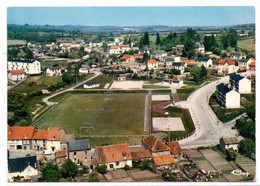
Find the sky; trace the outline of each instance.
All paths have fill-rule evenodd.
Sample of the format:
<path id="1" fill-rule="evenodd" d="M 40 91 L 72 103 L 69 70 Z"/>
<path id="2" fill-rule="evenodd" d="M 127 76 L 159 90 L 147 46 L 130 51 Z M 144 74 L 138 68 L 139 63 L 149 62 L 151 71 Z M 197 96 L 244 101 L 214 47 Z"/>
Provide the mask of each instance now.
<path id="1" fill-rule="evenodd" d="M 255 10 L 253 6 L 202 6 L 194 6 L 192 7 L 185 6 L 181 7 L 9 7 L 7 10 L 7 24 L 17 24 L 46 25 L 44 24 L 53 25 L 78 25 L 101 26 L 107 25 L 120 26 L 129 26 L 152 25 L 186 26 L 219 26 L 240 24 L 251 23 L 255 23 Z"/>

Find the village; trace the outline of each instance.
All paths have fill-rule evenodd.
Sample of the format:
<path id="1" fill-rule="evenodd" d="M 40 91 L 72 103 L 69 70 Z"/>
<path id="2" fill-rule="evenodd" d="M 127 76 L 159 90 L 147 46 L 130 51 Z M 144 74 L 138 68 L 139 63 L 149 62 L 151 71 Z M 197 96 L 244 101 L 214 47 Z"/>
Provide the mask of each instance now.
<path id="1" fill-rule="evenodd" d="M 7 132 L 8 182 L 226 182 L 255 181 L 256 172 L 255 139 L 255 84 L 256 68 L 255 49 L 247 50 L 243 45 L 243 41 L 250 41 L 255 46 L 254 26 L 248 25 L 226 28 L 225 32 L 220 28 L 212 31 L 189 28 L 180 30 L 160 31 L 142 31 L 125 30 L 121 32 L 93 33 L 82 33 L 78 31 L 60 33 L 50 42 L 18 39 L 11 35 L 17 28 L 10 24 L 7 52 L 8 120 Z"/>

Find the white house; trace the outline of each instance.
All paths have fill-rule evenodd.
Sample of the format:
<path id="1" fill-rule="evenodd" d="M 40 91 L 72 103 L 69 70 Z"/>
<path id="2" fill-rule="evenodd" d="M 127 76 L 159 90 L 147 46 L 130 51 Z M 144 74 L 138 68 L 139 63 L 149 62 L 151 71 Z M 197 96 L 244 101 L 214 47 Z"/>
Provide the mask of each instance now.
<path id="1" fill-rule="evenodd" d="M 239 67 L 235 65 L 235 61 L 231 59 L 231 60 L 220 59 L 218 62 L 217 66 L 218 74 L 219 75 L 234 73 L 238 71 Z"/>
<path id="2" fill-rule="evenodd" d="M 61 150 L 61 141 L 60 141 L 62 137 L 65 133 L 65 131 L 60 127 L 50 127 L 49 129 L 48 127 L 47 143 L 47 150 L 52 153 L 54 153 L 59 150 Z"/>
<path id="3" fill-rule="evenodd" d="M 90 46 L 93 47 L 100 46 L 100 48 L 103 44 L 103 41 L 99 40 L 95 40 L 95 41 L 90 42 Z"/>
<path id="4" fill-rule="evenodd" d="M 207 68 L 212 66 L 212 60 L 209 58 L 198 58 L 194 61 L 196 61 L 200 63 L 200 67 L 201 66 L 203 65 Z"/>
<path id="5" fill-rule="evenodd" d="M 22 69 L 20 70 L 10 70 L 8 74 L 8 79 L 9 79 L 13 81 L 17 81 L 21 80 L 25 78 L 25 74 L 23 70 Z"/>
<path id="6" fill-rule="evenodd" d="M 120 54 L 120 50 L 119 46 L 111 46 L 109 50 L 109 54 Z"/>
<path id="7" fill-rule="evenodd" d="M 19 176 L 23 178 L 28 178 L 26 177 L 34 176 L 38 175 L 37 165 L 37 161 L 36 156 L 28 156 L 26 157 L 18 158 L 8 159 L 8 172 L 7 177 L 8 175 L 8 181 L 12 182 L 15 180 L 12 178 Z"/>
<path id="8" fill-rule="evenodd" d="M 160 61 L 165 61 L 165 56 L 166 58 L 167 54 L 165 51 L 161 50 L 154 50 L 151 55 L 151 58 L 154 58 L 159 60 Z"/>
<path id="9" fill-rule="evenodd" d="M 89 53 L 92 51 L 92 47 L 87 46 L 84 48 L 84 52 L 85 51 Z"/>
<path id="10" fill-rule="evenodd" d="M 195 47 L 195 51 L 200 53 L 203 54 L 205 53 L 205 48 L 203 44 L 197 43 L 196 43 Z"/>
<path id="11" fill-rule="evenodd" d="M 126 164 L 127 165 L 130 167 L 132 167 L 132 158 L 129 147 L 127 143 L 123 143 L 125 144 L 120 144 L 104 146 L 98 146 L 96 147 L 97 159 L 99 164 L 103 164 L 107 165 L 107 169 L 110 170 L 118 169 L 119 168 L 124 168 Z"/>
<path id="12" fill-rule="evenodd" d="M 250 59 L 242 58 L 242 59 L 238 61 L 238 65 L 241 70 L 245 70 L 244 69 L 248 70 L 249 69 L 249 65 L 251 62 L 251 57 Z"/>
<path id="13" fill-rule="evenodd" d="M 61 76 L 62 75 L 61 70 L 61 68 L 57 65 L 55 65 L 46 69 L 46 76 Z"/>
<path id="14" fill-rule="evenodd" d="M 87 82 L 82 86 L 85 88 L 95 88 L 100 86 L 100 83 L 93 81 L 91 82 Z"/>
<path id="15" fill-rule="evenodd" d="M 246 56 L 244 52 L 234 51 L 232 53 L 231 51 L 230 57 L 231 59 L 240 60 L 243 58 L 246 58 Z"/>
<path id="16" fill-rule="evenodd" d="M 38 130 L 36 129 L 34 134 L 32 138 L 32 146 L 33 150 L 38 151 L 42 151 L 47 150 L 47 142 L 48 130 Z"/>
<path id="17" fill-rule="evenodd" d="M 162 82 L 164 84 L 178 86 L 183 86 L 183 80 L 171 79 L 163 79 Z"/>
<path id="18" fill-rule="evenodd" d="M 222 152 L 225 153 L 227 149 L 228 150 L 231 149 L 235 151 L 236 152 L 238 152 L 238 145 L 240 141 L 239 140 L 237 137 L 222 137 L 221 139 L 220 137 L 220 142 L 219 147 Z"/>
<path id="19" fill-rule="evenodd" d="M 165 155 L 170 154 L 170 150 L 172 150 L 159 139 L 152 134 L 152 135 L 149 136 L 143 139 L 142 138 L 141 144 L 146 150 L 150 150 L 149 151 L 152 156 L 161 155 Z"/>
<path id="20" fill-rule="evenodd" d="M 128 45 L 120 45 L 119 48 L 120 52 L 123 53 L 130 50 L 130 46 Z"/>
<path id="21" fill-rule="evenodd" d="M 158 69 L 158 62 L 156 60 L 152 59 L 150 59 L 149 61 L 148 59 L 147 66 L 149 70 L 154 69 Z"/>
<path id="22" fill-rule="evenodd" d="M 79 73 L 85 74 L 89 73 L 89 68 L 80 68 L 79 71 Z"/>
<path id="23" fill-rule="evenodd" d="M 236 90 L 237 92 L 242 93 L 251 93 L 251 82 L 250 80 L 246 78 L 241 76 L 238 74 L 237 74 L 234 73 L 229 76 L 229 83 L 231 86 L 231 88 Z"/>
<path id="24" fill-rule="evenodd" d="M 221 84 L 217 85 L 216 90 L 216 98 L 218 103 L 222 106 L 226 108 L 240 108 L 240 93 L 236 92 L 238 91 L 233 90 L 226 85 L 225 86 L 222 82 Z"/>
<path id="25" fill-rule="evenodd" d="M 186 66 L 187 68 L 187 63 L 177 62 L 176 63 L 172 63 L 172 68 L 175 69 L 180 70 L 180 74 L 184 73 Z"/>
<path id="26" fill-rule="evenodd" d="M 14 60 L 9 60 L 8 63 L 8 68 L 9 72 L 11 70 L 18 70 L 22 69 L 26 74 L 40 74 L 41 72 L 41 63 L 39 61 L 35 60 L 28 60 L 12 59 Z"/>

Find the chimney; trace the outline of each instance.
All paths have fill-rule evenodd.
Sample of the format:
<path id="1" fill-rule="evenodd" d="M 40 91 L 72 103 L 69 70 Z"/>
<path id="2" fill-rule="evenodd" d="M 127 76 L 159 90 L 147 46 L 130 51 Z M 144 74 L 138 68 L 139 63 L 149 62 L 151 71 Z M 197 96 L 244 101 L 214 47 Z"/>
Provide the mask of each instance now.
<path id="1" fill-rule="evenodd" d="M 27 139 L 28 135 L 29 134 L 25 134 L 25 139 Z"/>
<path id="2" fill-rule="evenodd" d="M 124 159 L 126 159 L 127 155 L 124 151 L 122 154 Z"/>

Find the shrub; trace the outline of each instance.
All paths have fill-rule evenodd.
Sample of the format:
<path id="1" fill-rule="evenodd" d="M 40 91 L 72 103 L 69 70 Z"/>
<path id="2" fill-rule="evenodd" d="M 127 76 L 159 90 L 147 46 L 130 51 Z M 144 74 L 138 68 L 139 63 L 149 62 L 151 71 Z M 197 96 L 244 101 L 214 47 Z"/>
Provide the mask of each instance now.
<path id="1" fill-rule="evenodd" d="M 94 172 L 92 173 L 90 173 L 88 178 L 88 182 L 99 182 L 99 178 L 98 173 Z"/>
<path id="2" fill-rule="evenodd" d="M 105 174 L 107 171 L 107 165 L 101 165 L 99 166 L 98 167 L 98 172 L 102 174 Z"/>
<path id="3" fill-rule="evenodd" d="M 130 169 L 129 165 L 125 165 L 124 170 L 129 170 Z"/>

